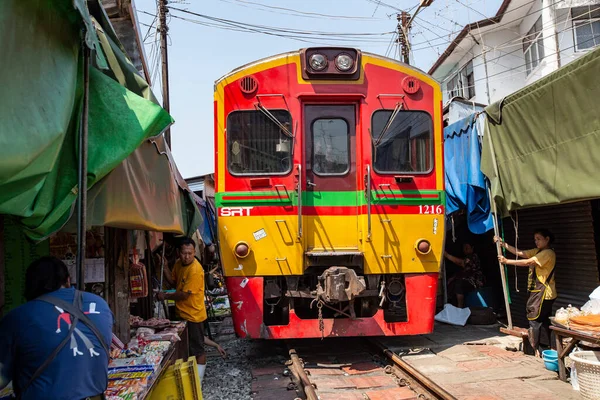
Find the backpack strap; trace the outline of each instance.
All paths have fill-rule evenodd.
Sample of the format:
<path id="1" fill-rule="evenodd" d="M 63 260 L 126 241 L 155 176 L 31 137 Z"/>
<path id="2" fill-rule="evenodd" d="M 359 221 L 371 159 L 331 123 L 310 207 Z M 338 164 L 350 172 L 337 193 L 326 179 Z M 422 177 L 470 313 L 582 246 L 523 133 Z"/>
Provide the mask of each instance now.
<path id="1" fill-rule="evenodd" d="M 31 377 L 24 387 L 20 389 L 17 397 L 19 400 L 26 391 L 32 384 L 49 366 L 54 360 L 60 352 L 67 344 L 69 341 L 78 321 L 78 319 L 75 315 L 74 318 L 67 334 L 65 337 L 46 359 L 38 368 Z M 77 296 L 74 298 L 74 302 L 76 302 Z"/>
<path id="2" fill-rule="evenodd" d="M 110 356 L 110 351 L 101 334 L 97 327 L 81 309 L 83 304 L 83 295 L 81 291 L 75 290 L 74 300 L 72 304 L 63 300 L 47 294 L 37 298 L 34 300 L 44 301 L 62 309 L 73 317 L 72 323 L 66 336 L 34 373 L 27 383 L 19 392 L 18 399 L 20 399 L 25 392 L 31 385 L 49 366 L 69 341 L 79 321 L 86 325 L 98 339 L 109 358 Z"/>
<path id="3" fill-rule="evenodd" d="M 99 341 L 104 349 L 108 358 L 110 354 L 109 346 L 105 342 L 99 330 L 96 326 L 81 309 L 83 303 L 82 298 L 82 292 L 75 290 L 75 299 L 73 305 L 61 299 L 52 296 L 46 295 L 37 298 L 36 300 L 44 301 L 54 305 L 62 309 L 78 319 L 81 322 L 89 328 Z"/>

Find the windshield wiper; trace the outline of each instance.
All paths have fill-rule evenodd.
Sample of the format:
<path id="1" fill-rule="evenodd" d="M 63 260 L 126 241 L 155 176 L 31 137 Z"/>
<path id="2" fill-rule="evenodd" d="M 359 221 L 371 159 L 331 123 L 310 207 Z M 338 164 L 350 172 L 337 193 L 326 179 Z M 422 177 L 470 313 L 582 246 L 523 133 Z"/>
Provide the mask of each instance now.
<path id="1" fill-rule="evenodd" d="M 255 107 L 280 128 L 283 133 L 290 138 L 294 139 L 294 136 L 285 125 L 276 118 L 270 111 L 260 104 L 256 104 Z"/>
<path id="2" fill-rule="evenodd" d="M 387 132 L 388 131 L 399 112 L 403 107 L 402 103 L 398 102 L 395 107 L 387 122 L 382 131 L 375 142 L 375 147 L 377 147 L 381 142 L 384 136 Z"/>

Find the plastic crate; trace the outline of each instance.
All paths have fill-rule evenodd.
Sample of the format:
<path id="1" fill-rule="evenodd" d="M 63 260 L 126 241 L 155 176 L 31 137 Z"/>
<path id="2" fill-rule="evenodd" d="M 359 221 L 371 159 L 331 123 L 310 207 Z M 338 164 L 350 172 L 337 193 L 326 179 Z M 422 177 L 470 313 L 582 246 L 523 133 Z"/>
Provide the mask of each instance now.
<path id="1" fill-rule="evenodd" d="M 179 359 L 163 373 L 156 385 L 148 397 L 149 400 L 162 400 L 166 399 L 175 400 L 202 400 L 202 394 L 197 365 L 195 357 L 191 356 L 186 363 Z"/>

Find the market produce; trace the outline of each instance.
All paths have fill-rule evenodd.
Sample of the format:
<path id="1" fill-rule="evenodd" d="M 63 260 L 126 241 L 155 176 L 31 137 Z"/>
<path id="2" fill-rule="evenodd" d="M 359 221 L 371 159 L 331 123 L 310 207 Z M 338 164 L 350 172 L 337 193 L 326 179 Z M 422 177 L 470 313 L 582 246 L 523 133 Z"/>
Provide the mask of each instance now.
<path id="1" fill-rule="evenodd" d="M 128 366 L 112 368 L 109 368 L 108 373 L 108 377 L 109 381 L 114 380 L 128 380 L 132 379 L 137 381 L 139 385 L 146 386 L 156 370 L 153 365 L 139 365 L 137 366 Z"/>
<path id="2" fill-rule="evenodd" d="M 160 372 L 163 362 L 174 342 L 181 340 L 179 336 L 186 327 L 185 321 L 173 324 L 168 320 L 154 318 L 147 321 L 130 315 L 130 320 L 143 325 L 147 323 L 156 326 L 167 324 L 168 328 L 161 330 L 160 328 L 140 327 L 136 329 L 136 334 L 122 350 L 112 345 L 111 354 L 111 359 L 109 363 L 109 386 L 105 394 L 106 398 L 112 400 L 136 400 L 143 397 L 151 388 Z"/>
<path id="3" fill-rule="evenodd" d="M 143 318 L 136 316 L 130 315 L 129 320 L 130 325 L 133 326 L 137 326 L 144 321 Z"/>
<path id="4" fill-rule="evenodd" d="M 114 381 L 109 381 L 107 390 L 105 391 L 105 395 L 107 400 L 137 400 L 139 396 L 137 395 L 145 390 L 138 381 L 134 380 L 112 380 Z"/>
<path id="5" fill-rule="evenodd" d="M 600 328 L 600 315 L 584 315 L 586 316 L 581 316 L 571 317 L 570 319 L 570 323 L 575 324 L 582 326 L 592 327 L 596 327 Z"/>

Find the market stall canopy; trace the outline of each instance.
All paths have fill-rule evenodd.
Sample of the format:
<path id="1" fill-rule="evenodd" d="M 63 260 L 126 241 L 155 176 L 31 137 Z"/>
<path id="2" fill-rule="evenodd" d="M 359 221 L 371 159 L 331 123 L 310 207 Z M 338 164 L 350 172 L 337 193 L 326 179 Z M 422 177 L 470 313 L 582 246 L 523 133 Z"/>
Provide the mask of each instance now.
<path id="1" fill-rule="evenodd" d="M 5 0 L 0 3 L 0 48 L 3 52 L 0 64 L 0 84 L 3 94 L 0 104 L 0 213 L 18 217 L 26 235 L 34 240 L 41 240 L 64 226 L 70 216 L 77 197 L 77 166 L 78 154 L 77 141 L 82 109 L 83 74 L 82 29 L 85 35 L 84 43 L 94 51 L 93 65 L 90 69 L 88 188 L 92 188 L 148 138 L 160 135 L 172 122 L 170 115 L 158 105 L 132 92 L 102 72 L 108 65 L 102 51 L 84 0 Z"/>
<path id="2" fill-rule="evenodd" d="M 521 208 L 570 202 L 600 197 L 600 187 L 595 177 L 600 160 L 600 108 L 597 103 L 600 96 L 600 49 L 597 49 L 551 74 L 486 108 L 488 120 L 484 137 L 481 171 L 490 179 L 494 199 L 503 213 Z"/>
<path id="3" fill-rule="evenodd" d="M 193 194 L 181 187 L 181 181 L 175 177 L 179 175 L 163 136 L 150 141 L 146 141 L 130 156 L 104 179 L 88 192 L 88 225 L 107 226 L 124 229 L 157 231 L 181 234 L 190 234 L 203 224 L 203 218 L 194 203 Z M 75 229 L 75 221 L 71 221 L 69 229 Z"/>
<path id="4" fill-rule="evenodd" d="M 203 223 L 202 215 L 197 206 L 193 194 L 180 174 L 162 135 L 146 140 L 128 157 L 88 192 L 88 206 L 87 223 L 91 226 L 106 226 L 125 229 L 159 231 L 190 235 Z M 93 9 L 94 21 L 102 52 L 110 68 L 104 73 L 134 93 L 154 103 L 158 103 L 145 79 L 141 75 L 126 54 L 103 9 Z M 75 221 L 70 222 L 69 230 L 75 228 Z"/>
<path id="5" fill-rule="evenodd" d="M 444 155 L 446 190 L 446 213 L 449 215 L 459 210 L 465 210 L 467 214 L 467 222 L 470 231 L 476 234 L 481 234 L 493 229 L 493 222 L 490 210 L 490 203 L 486 188 L 485 178 L 480 169 L 481 150 L 478 135 L 477 117 L 473 114 L 444 128 Z"/>

